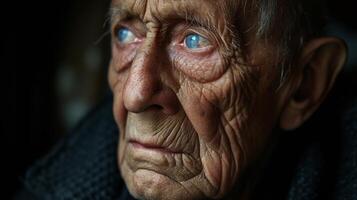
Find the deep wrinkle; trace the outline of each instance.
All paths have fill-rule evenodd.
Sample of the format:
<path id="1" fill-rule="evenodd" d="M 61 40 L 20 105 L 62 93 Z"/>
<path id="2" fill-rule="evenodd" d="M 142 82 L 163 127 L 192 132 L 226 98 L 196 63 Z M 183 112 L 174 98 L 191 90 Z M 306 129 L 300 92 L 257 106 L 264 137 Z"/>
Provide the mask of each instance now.
<path id="1" fill-rule="evenodd" d="M 229 9 L 224 9 L 229 13 L 223 13 L 217 17 L 216 15 L 215 17 L 205 14 L 208 13 L 212 13 L 217 12 L 217 7 L 212 6 L 207 8 L 204 13 L 200 13 L 203 9 L 196 4 L 197 8 L 190 6 L 180 5 L 175 9 L 168 11 L 163 11 L 159 10 L 155 11 L 159 14 L 153 14 L 152 18 L 151 20 L 155 23 L 160 24 L 160 27 L 167 27 L 173 23 L 183 23 L 189 26 L 197 27 L 201 27 L 211 33 L 218 37 L 226 34 L 226 32 L 235 32 L 241 29 L 237 25 L 236 20 L 228 19 L 236 16 L 236 14 L 232 14 L 228 12 L 235 12 L 235 10 Z M 132 6 L 132 10 L 122 6 L 121 2 L 111 5 L 110 11 L 110 15 L 112 27 L 116 25 L 119 21 L 131 19 L 135 18 L 141 20 L 145 24 L 149 22 L 145 16 L 153 12 L 147 11 L 151 9 L 149 8 L 145 9 L 137 6 Z M 176 2 L 184 2 L 189 5 L 190 1 L 173 1 Z M 163 0 L 164 4 L 169 4 L 168 1 L 164 1 Z M 210 3 L 213 4 L 212 2 L 216 3 L 214 0 Z M 145 0 L 146 2 L 150 0 Z M 238 40 L 234 42 L 239 42 Z M 231 29 L 236 30 L 232 31 Z"/>
<path id="2" fill-rule="evenodd" d="M 275 98 L 270 90 L 271 82 L 275 76 L 272 66 L 261 66 L 253 67 L 242 65 L 240 61 L 241 52 L 237 43 L 234 17 L 238 8 L 223 8 L 232 2 L 227 0 L 222 2 L 201 0 L 191 1 L 147 1 L 146 12 L 137 1 L 127 0 L 117 0 L 112 4 L 125 11 L 127 17 L 112 26 L 126 26 L 135 33 L 134 29 L 147 30 L 139 43 L 125 44 L 120 48 L 114 44 L 112 48 L 112 60 L 109 78 L 115 98 L 113 112 L 121 132 L 118 153 L 119 167 L 130 192 L 137 198 L 177 199 L 208 198 L 221 198 L 234 187 L 238 177 L 243 174 L 251 161 L 261 157 L 277 115 L 273 105 Z M 191 33 L 200 34 L 210 42 L 208 47 L 192 51 L 183 45 L 184 38 Z M 130 141 L 140 141 L 152 146 L 169 147 L 182 154 L 170 154 L 143 148 L 137 151 L 130 145 Z M 260 51 L 270 48 L 255 48 L 253 60 L 258 63 L 269 63 L 263 55 Z M 119 42 L 113 38 L 113 43 Z"/>

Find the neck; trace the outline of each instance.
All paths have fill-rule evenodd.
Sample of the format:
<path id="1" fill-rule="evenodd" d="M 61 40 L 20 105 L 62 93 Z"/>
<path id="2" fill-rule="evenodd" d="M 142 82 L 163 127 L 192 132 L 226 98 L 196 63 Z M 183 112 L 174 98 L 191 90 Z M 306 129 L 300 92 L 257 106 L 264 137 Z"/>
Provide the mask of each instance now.
<path id="1" fill-rule="evenodd" d="M 237 181 L 238 184 L 236 184 L 230 193 L 224 198 L 222 199 L 227 200 L 252 200 L 256 193 L 257 187 L 258 185 L 262 180 L 264 173 L 266 173 L 266 167 L 269 162 L 274 150 L 275 145 L 276 147 L 277 140 L 275 139 L 271 141 L 271 142 L 265 150 L 265 152 L 242 173 L 240 177 Z"/>

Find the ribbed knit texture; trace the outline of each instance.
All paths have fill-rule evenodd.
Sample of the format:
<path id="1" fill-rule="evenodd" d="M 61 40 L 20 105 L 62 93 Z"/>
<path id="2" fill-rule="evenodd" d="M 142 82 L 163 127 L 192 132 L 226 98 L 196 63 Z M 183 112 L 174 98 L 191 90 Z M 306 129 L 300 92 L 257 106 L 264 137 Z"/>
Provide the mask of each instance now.
<path id="1" fill-rule="evenodd" d="M 334 120 L 321 123 L 314 131 L 322 126 L 326 127 L 319 133 L 318 141 L 313 143 L 305 148 L 303 153 L 296 168 L 288 195 L 288 200 L 307 200 L 324 199 L 347 200 L 357 200 L 357 99 L 354 99 L 351 107 L 339 108 L 341 111 L 338 116 L 331 116 Z M 325 114 L 335 115 L 336 113 L 326 113 Z"/>
<path id="2" fill-rule="evenodd" d="M 336 181 L 336 190 L 334 197 L 340 200 L 346 200 L 350 199 L 357 200 L 357 100 L 355 106 L 345 114 L 342 120 L 343 122 L 342 126 L 344 134 L 342 136 L 340 146 L 342 146 L 341 159 L 337 162 L 339 163 L 338 170 L 336 176 L 338 177 Z"/>
<path id="3" fill-rule="evenodd" d="M 119 197 L 120 191 L 123 186 L 117 167 L 116 154 L 116 149 L 118 141 L 118 130 L 113 120 L 111 109 L 111 102 L 108 102 L 102 107 L 96 110 L 86 119 L 81 123 L 77 129 L 66 138 L 45 158 L 37 163 L 28 171 L 25 183 L 27 189 L 40 199 L 56 199 L 60 200 L 71 199 L 115 199 Z"/>

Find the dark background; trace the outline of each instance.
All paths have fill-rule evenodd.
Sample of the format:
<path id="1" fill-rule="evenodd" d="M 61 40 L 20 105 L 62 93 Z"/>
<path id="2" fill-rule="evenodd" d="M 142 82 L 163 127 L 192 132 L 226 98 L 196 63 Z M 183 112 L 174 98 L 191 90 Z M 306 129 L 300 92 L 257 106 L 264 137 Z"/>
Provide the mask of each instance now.
<path id="1" fill-rule="evenodd" d="M 105 24 L 110 0 L 62 0 L 60 1 L 13 2 L 12 6 L 2 5 L 2 20 L 1 55 L 1 124 L 1 166 L 4 167 L 1 178 L 2 192 L 2 199 L 8 199 L 19 187 L 25 169 L 38 158 L 44 155 L 61 136 L 69 131 L 87 111 L 103 98 L 108 89 L 106 81 L 106 72 L 110 54 L 109 37 L 106 33 L 109 27 Z M 349 43 L 350 53 L 348 64 L 345 70 L 355 74 L 357 62 L 357 18 L 351 1 L 342 0 L 338 1 L 329 0 L 329 6 L 331 11 L 332 23 L 328 28 L 330 34 L 342 37 Z"/>
<path id="2" fill-rule="evenodd" d="M 48 152 L 51 147 L 61 136 L 69 131 L 82 116 L 102 98 L 107 90 L 106 71 L 110 55 L 109 35 L 105 37 L 108 27 L 105 23 L 110 0 L 61 0 L 59 1 L 14 1 L 9 5 L 1 4 L 1 30 L 2 34 L 1 41 L 1 105 L 1 164 L 1 199 L 9 199 L 19 187 L 25 170 L 28 166 L 41 156 Z"/>

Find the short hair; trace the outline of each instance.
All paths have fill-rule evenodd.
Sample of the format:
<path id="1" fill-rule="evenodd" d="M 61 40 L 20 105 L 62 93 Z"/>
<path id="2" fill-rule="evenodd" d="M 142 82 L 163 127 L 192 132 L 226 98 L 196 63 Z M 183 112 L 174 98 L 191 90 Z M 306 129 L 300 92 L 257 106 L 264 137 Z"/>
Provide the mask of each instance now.
<path id="1" fill-rule="evenodd" d="M 278 62 L 281 67 L 280 72 L 281 76 L 280 80 L 281 84 L 287 77 L 293 69 L 294 62 L 299 54 L 304 43 L 312 38 L 323 34 L 327 19 L 327 8 L 324 0 L 257 0 L 258 14 L 257 30 L 256 33 L 258 38 L 267 38 L 272 35 L 275 38 L 269 38 L 276 41 L 278 53 Z"/>

